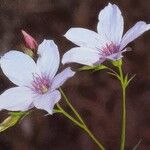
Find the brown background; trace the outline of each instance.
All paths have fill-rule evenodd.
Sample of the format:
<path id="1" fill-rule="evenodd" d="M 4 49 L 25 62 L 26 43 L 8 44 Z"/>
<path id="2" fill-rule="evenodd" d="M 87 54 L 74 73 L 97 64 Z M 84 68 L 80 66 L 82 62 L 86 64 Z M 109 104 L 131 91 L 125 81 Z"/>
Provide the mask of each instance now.
<path id="1" fill-rule="evenodd" d="M 45 38 L 55 40 L 59 47 L 61 55 L 70 48 L 74 46 L 71 42 L 67 41 L 62 35 L 71 27 L 82 27 L 94 30 L 96 30 L 98 12 L 108 4 L 108 0 L 12 0 L 0 0 L 0 46 L 1 54 L 12 49 L 17 49 L 23 40 L 20 30 L 24 29 L 36 38 L 39 43 Z M 89 127 L 104 144 L 107 150 L 119 150 L 120 126 L 120 107 L 121 103 L 120 86 L 116 80 L 108 75 L 105 71 L 93 73 L 89 72 L 78 72 L 75 77 L 69 80 L 63 87 L 74 106 L 76 107 L 87 123 Z M 97 150 L 97 148 L 85 133 L 83 132 L 62 116 L 56 114 L 56 115 L 44 117 L 45 112 L 43 111 L 37 110 L 19 124 L 12 128 L 0 134 L 0 150 Z M 124 71 L 132 74 L 136 73 L 136 77 L 128 89 L 127 94 L 127 134 L 126 149 L 130 150 L 142 139 L 140 146 L 136 149 L 141 150 L 150 150 L 150 32 L 149 31 L 129 45 L 133 51 L 127 52 L 124 56 Z M 123 16 L 125 20 L 125 32 L 138 21 L 143 20 L 150 23 L 150 0 L 115 0 L 110 2 L 115 3 L 119 6 L 123 13 Z M 7 78 L 3 76 L 1 71 L 0 82 L 0 90 L 2 92 L 13 85 Z M 3 119 L 6 113 L 1 112 L 1 120 Z"/>

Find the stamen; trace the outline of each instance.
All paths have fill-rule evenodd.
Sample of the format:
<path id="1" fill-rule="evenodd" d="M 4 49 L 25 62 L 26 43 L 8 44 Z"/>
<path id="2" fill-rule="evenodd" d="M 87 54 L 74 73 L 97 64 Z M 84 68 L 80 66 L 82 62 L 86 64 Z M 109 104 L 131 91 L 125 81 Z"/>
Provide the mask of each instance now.
<path id="1" fill-rule="evenodd" d="M 118 46 L 112 42 L 109 44 L 107 43 L 100 51 L 102 55 L 107 56 L 111 55 L 112 54 L 117 53 L 119 50 L 119 46 Z"/>
<path id="2" fill-rule="evenodd" d="M 43 75 L 41 76 L 37 75 L 39 74 L 34 74 L 33 76 L 33 80 L 31 89 L 36 93 L 40 94 L 44 94 L 44 93 L 48 92 L 48 90 L 50 87 L 50 81 L 48 77 Z"/>

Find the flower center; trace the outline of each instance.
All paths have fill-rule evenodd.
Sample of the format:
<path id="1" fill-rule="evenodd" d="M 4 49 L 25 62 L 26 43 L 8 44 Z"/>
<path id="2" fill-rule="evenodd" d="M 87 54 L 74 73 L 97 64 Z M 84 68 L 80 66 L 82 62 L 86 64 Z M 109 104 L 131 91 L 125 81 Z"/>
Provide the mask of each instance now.
<path id="1" fill-rule="evenodd" d="M 109 44 L 107 44 L 101 49 L 102 55 L 107 56 L 111 55 L 118 52 L 119 50 L 119 46 L 118 46 L 112 42 Z"/>
<path id="2" fill-rule="evenodd" d="M 34 75 L 33 77 L 32 88 L 31 88 L 34 92 L 39 94 L 43 94 L 47 92 L 48 92 L 49 89 L 51 84 L 50 85 L 50 81 L 48 77 L 47 76 L 43 76 L 35 75 L 37 76 Z"/>

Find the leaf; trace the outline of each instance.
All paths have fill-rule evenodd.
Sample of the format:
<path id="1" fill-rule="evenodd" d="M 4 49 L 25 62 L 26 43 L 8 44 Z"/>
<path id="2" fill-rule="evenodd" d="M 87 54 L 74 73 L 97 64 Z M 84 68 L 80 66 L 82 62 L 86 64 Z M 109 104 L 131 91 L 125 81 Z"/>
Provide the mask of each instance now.
<path id="1" fill-rule="evenodd" d="M 20 119 L 24 118 L 25 116 L 29 114 L 29 112 L 9 112 L 9 116 L 1 123 L 0 124 L 0 132 L 2 132 L 9 128 L 13 126 L 20 121 Z"/>
<path id="2" fill-rule="evenodd" d="M 136 144 L 132 150 L 136 150 L 138 148 L 142 141 L 142 139 L 140 139 L 137 144 Z"/>
<path id="3" fill-rule="evenodd" d="M 136 75 L 135 73 L 129 80 L 128 79 L 127 85 L 127 87 L 132 80 L 133 80 Z"/>
<path id="4" fill-rule="evenodd" d="M 117 77 L 117 75 L 115 73 L 111 72 L 107 72 L 108 74 L 112 76 Z"/>

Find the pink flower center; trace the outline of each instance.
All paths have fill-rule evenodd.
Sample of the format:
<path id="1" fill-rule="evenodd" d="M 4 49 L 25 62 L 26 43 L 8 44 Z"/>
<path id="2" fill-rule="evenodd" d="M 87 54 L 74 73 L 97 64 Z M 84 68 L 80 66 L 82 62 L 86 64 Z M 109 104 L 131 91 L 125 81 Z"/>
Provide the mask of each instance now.
<path id="1" fill-rule="evenodd" d="M 40 94 L 44 94 L 44 93 L 48 92 L 49 89 L 51 85 L 51 83 L 48 77 L 46 76 L 42 76 L 36 75 L 38 76 L 33 76 L 33 80 L 31 89 L 36 93 Z"/>
<path id="2" fill-rule="evenodd" d="M 103 56 L 108 56 L 118 52 L 119 50 L 119 46 L 118 46 L 115 44 L 111 42 L 110 44 L 106 44 L 101 50 Z"/>

